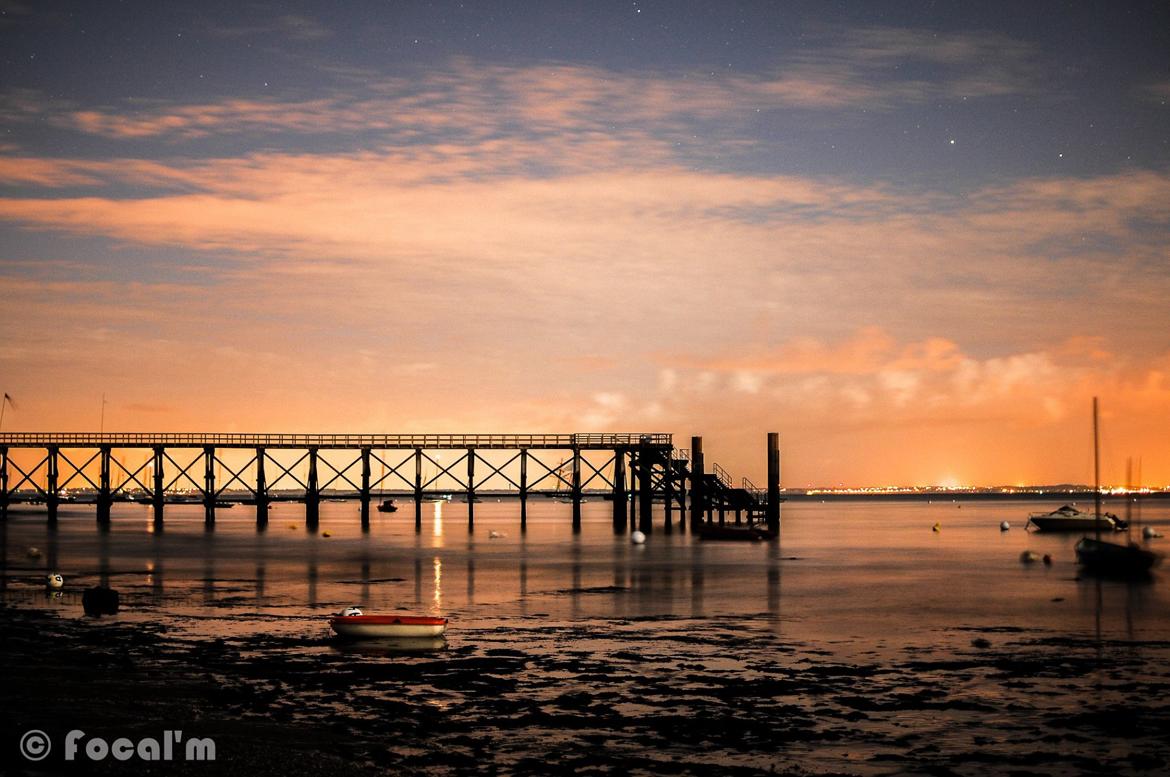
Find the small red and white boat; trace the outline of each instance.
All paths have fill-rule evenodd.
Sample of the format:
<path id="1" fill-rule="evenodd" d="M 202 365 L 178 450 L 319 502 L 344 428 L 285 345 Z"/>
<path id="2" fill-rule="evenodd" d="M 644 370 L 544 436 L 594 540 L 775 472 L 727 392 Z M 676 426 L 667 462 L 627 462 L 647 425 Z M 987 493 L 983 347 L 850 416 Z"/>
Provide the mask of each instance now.
<path id="1" fill-rule="evenodd" d="M 349 607 L 329 620 L 331 628 L 340 636 L 350 638 L 403 638 L 436 637 L 444 634 L 448 620 L 441 617 L 401 615 L 365 615 L 359 608 Z"/>

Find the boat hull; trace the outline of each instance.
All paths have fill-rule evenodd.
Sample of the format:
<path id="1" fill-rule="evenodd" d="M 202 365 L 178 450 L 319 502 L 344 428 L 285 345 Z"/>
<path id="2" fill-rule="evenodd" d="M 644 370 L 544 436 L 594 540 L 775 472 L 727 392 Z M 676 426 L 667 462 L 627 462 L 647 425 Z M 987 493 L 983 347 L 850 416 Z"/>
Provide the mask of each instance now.
<path id="1" fill-rule="evenodd" d="M 339 636 L 350 638 L 431 638 L 443 635 L 447 625 L 447 619 L 421 616 L 338 616 L 330 619 L 330 626 Z"/>
<path id="2" fill-rule="evenodd" d="M 1125 545 L 1102 541 L 1087 537 L 1082 539 L 1074 546 L 1078 562 L 1088 571 L 1117 576 L 1138 576 L 1148 574 L 1161 558 L 1157 554 L 1132 543 Z"/>
<path id="3" fill-rule="evenodd" d="M 1028 523 L 1041 531 L 1094 532 L 1099 525 L 1101 531 L 1112 532 L 1117 529 L 1116 524 L 1110 519 L 1103 517 L 1099 522 L 1090 517 L 1086 518 L 1048 516 L 1031 516 Z"/>

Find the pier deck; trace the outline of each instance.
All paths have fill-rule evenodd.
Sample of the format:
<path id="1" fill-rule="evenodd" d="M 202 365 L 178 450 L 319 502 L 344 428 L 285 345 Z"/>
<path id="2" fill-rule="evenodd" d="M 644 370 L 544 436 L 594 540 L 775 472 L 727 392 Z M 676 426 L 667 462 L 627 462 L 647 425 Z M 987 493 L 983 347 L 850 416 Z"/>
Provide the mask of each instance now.
<path id="1" fill-rule="evenodd" d="M 209 526 L 229 490 L 256 507 L 257 527 L 266 526 L 269 505 L 291 488 L 303 492 L 307 529 L 317 529 L 320 503 L 328 490 L 351 490 L 360 503 L 361 528 L 369 529 L 370 504 L 376 491 L 413 496 L 416 529 L 421 529 L 423 498 L 438 491 L 466 493 L 469 529 L 473 529 L 476 492 L 493 488 L 514 490 L 519 496 L 521 528 L 526 528 L 528 496 L 554 491 L 571 499 L 574 531 L 580 529 L 582 493 L 602 490 L 612 495 L 614 531 L 638 530 L 650 534 L 652 504 L 664 503 L 664 530 L 674 528 L 673 511 L 679 510 L 678 528 L 685 530 L 688 507 L 692 529 L 734 513 L 736 523 L 764 522 L 776 533 L 779 528 L 779 436 L 768 434 L 768 488 L 760 491 L 745 480 L 737 487 L 717 464 L 707 473 L 700 437 L 693 437 L 691 450 L 674 448 L 672 434 L 656 433 L 488 434 L 438 434 L 162 433 L 0 432 L 0 518 L 6 517 L 10 503 L 44 501 L 49 522 L 54 524 L 68 488 L 91 493 L 99 524 L 109 524 L 111 504 L 132 497 L 154 505 L 154 521 L 162 523 L 167 501 L 201 501 Z M 149 451 L 143 464 L 131 470 L 114 451 Z M 246 463 L 226 462 L 221 451 L 247 451 Z M 442 461 L 441 451 L 459 451 L 454 461 Z M 561 450 L 563 457 L 554 465 L 547 456 Z M 374 464 L 380 467 L 379 477 L 372 476 Z"/>

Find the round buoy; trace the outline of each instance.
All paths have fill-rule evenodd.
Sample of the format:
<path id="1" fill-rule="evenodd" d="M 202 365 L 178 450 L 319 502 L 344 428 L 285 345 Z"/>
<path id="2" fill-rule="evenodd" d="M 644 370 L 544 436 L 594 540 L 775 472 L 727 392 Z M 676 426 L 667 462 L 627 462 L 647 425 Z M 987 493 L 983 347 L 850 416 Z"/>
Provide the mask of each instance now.
<path id="1" fill-rule="evenodd" d="M 324 538 L 330 538 L 331 536 L 330 532 L 325 531 L 320 534 Z"/>
<path id="2" fill-rule="evenodd" d="M 932 531 L 937 533 L 941 531 L 941 524 L 937 522 L 932 526 Z"/>
<path id="3" fill-rule="evenodd" d="M 643 545 L 646 540 L 646 535 L 642 532 L 636 529 L 630 536 L 631 544 L 639 545 Z"/>
<path id="4" fill-rule="evenodd" d="M 508 536 L 501 532 L 492 529 L 489 533 L 489 539 L 494 539 L 505 538 Z"/>
<path id="5" fill-rule="evenodd" d="M 1047 566 L 1051 566 L 1053 562 L 1052 556 L 1049 554 L 1044 554 L 1042 558 L 1043 563 Z"/>
<path id="6" fill-rule="evenodd" d="M 1000 527 L 1000 531 L 1006 531 L 1010 530 L 1011 526 L 1009 522 L 1005 520 L 1001 522 Z"/>
<path id="7" fill-rule="evenodd" d="M 63 588 L 64 582 L 63 576 L 58 573 L 54 573 L 47 576 L 47 583 L 48 587 L 54 589 L 59 589 Z"/>
<path id="8" fill-rule="evenodd" d="M 288 524 L 288 526 L 289 530 L 294 530 L 298 528 L 296 524 L 292 523 Z"/>
<path id="9" fill-rule="evenodd" d="M 35 547 L 29 547 L 26 552 L 28 557 L 31 559 L 39 559 L 42 555 L 40 550 Z"/>
<path id="10" fill-rule="evenodd" d="M 1148 539 L 1159 538 L 1163 535 L 1161 534 L 1151 526 L 1147 526 L 1143 528 L 1142 535 L 1144 539 Z"/>
<path id="11" fill-rule="evenodd" d="M 1040 560 L 1040 555 L 1033 551 L 1027 550 L 1021 553 L 1020 558 L 1020 563 L 1030 564 Z"/>

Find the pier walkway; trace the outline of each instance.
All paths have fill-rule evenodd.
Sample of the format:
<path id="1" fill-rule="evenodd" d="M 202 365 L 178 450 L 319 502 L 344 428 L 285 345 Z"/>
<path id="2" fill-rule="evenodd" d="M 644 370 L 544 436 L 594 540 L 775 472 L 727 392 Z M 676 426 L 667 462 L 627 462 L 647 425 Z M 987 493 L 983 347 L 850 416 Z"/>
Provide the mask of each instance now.
<path id="1" fill-rule="evenodd" d="M 57 521 L 59 506 L 65 501 L 95 503 L 98 524 L 109 524 L 112 503 L 137 500 L 153 505 L 155 522 L 163 522 L 166 502 L 196 501 L 204 505 L 206 523 L 214 525 L 216 509 L 227 501 L 255 504 L 258 528 L 266 526 L 270 503 L 291 497 L 306 504 L 306 527 L 317 529 L 321 498 L 354 498 L 359 501 L 361 526 L 368 530 L 374 492 L 413 497 L 416 529 L 421 529 L 423 500 L 455 490 L 467 495 L 469 529 L 473 529 L 477 491 L 503 488 L 519 496 L 521 528 L 526 527 L 528 498 L 533 495 L 557 495 L 571 502 L 574 531 L 580 528 L 582 495 L 601 492 L 612 501 L 614 530 L 652 532 L 652 504 L 664 504 L 664 530 L 674 528 L 674 510 L 679 512 L 678 527 L 685 530 L 688 509 L 692 530 L 713 522 L 762 523 L 779 533 L 779 435 L 768 433 L 768 487 L 760 490 L 743 478 L 737 486 L 719 465 L 705 466 L 701 437 L 692 437 L 690 450 L 675 448 L 672 435 L 660 433 L 501 434 L 70 433 L 0 433 L 0 518 L 6 517 L 10 503 L 44 503 L 50 524 Z M 135 468 L 125 466 L 116 452 L 147 452 L 144 463 Z M 442 461 L 442 451 L 458 451 L 453 460 Z M 223 454 L 237 452 L 229 463 Z"/>

